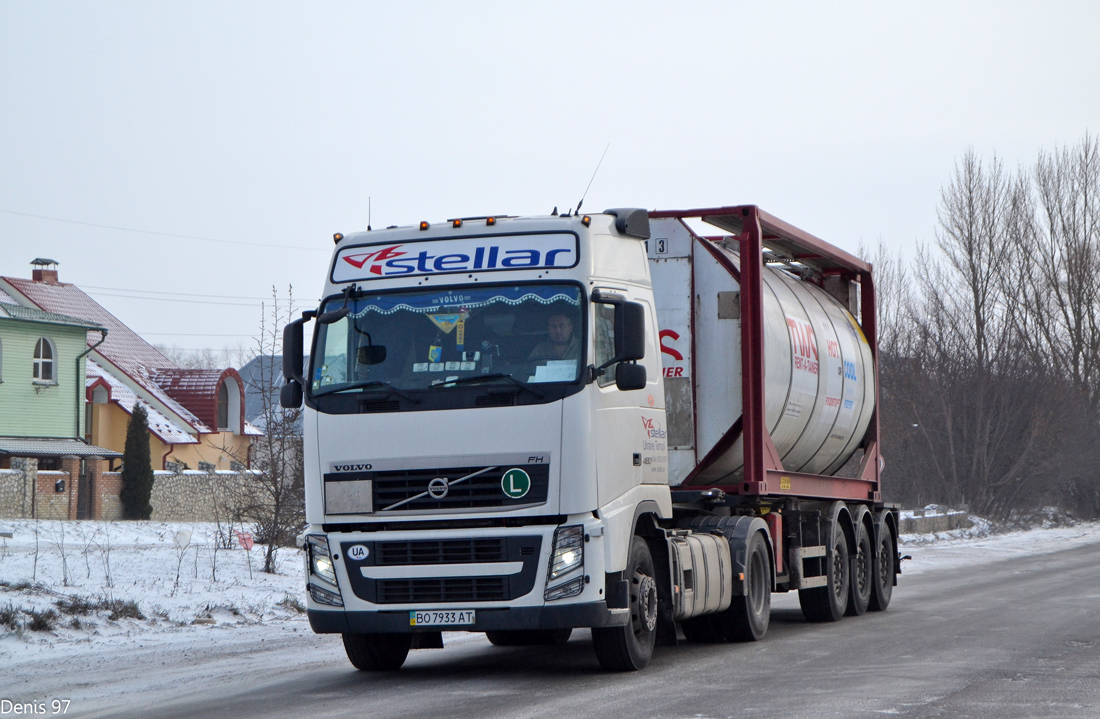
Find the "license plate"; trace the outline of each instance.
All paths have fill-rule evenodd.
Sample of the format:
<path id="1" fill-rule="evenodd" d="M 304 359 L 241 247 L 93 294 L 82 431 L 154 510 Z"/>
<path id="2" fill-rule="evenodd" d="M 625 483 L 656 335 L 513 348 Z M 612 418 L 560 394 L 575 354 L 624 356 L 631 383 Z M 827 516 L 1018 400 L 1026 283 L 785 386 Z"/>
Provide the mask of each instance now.
<path id="1" fill-rule="evenodd" d="M 475 623 L 475 610 L 427 610 L 423 611 L 410 611 L 410 626 L 471 625 Z"/>

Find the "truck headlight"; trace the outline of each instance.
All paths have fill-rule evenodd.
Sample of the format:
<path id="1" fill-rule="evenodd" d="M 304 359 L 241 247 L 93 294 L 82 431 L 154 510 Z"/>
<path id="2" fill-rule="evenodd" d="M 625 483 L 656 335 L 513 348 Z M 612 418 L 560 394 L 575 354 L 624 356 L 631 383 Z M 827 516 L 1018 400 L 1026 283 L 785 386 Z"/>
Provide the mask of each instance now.
<path id="1" fill-rule="evenodd" d="M 310 572 L 319 578 L 335 586 L 337 582 L 333 563 L 329 551 L 327 539 L 324 535 L 311 535 L 307 536 L 308 544 Z"/>
<path id="2" fill-rule="evenodd" d="M 558 527 L 555 533 L 553 551 L 550 559 L 547 583 L 565 575 L 583 565 L 584 529 L 582 525 Z"/>

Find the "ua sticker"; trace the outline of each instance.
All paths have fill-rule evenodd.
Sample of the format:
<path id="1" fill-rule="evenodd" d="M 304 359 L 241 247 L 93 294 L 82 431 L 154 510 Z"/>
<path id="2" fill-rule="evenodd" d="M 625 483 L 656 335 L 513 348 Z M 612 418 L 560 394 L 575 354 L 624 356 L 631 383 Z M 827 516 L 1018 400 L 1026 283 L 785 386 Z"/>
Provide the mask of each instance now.
<path id="1" fill-rule="evenodd" d="M 517 499 L 524 497 L 531 488 L 531 480 L 528 474 L 523 470 L 518 468 L 514 468 L 509 470 L 503 475 L 501 484 L 503 492 L 510 498 Z"/>

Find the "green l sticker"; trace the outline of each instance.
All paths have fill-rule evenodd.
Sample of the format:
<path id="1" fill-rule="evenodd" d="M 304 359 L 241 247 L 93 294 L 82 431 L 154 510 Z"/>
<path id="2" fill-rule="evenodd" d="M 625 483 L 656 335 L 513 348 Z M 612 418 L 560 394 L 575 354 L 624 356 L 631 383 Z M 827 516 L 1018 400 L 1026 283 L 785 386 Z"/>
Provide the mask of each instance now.
<path id="1" fill-rule="evenodd" d="M 523 470 L 518 468 L 514 468 L 509 470 L 503 475 L 501 484 L 503 492 L 510 498 L 517 499 L 524 497 L 529 491 L 531 487 L 531 480 L 528 474 Z"/>

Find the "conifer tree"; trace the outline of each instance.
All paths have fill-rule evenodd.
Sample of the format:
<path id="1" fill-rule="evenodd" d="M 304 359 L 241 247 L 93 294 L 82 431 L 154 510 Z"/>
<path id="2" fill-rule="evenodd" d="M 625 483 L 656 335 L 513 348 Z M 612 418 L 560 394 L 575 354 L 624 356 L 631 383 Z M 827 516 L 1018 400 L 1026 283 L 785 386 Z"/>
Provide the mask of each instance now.
<path id="1" fill-rule="evenodd" d="M 143 405 L 138 404 L 135 408 L 128 424 L 123 457 L 123 465 L 121 475 L 122 485 L 119 497 L 122 505 L 124 519 L 149 519 L 152 511 L 150 500 L 154 479 L 151 458 L 147 413 Z"/>

